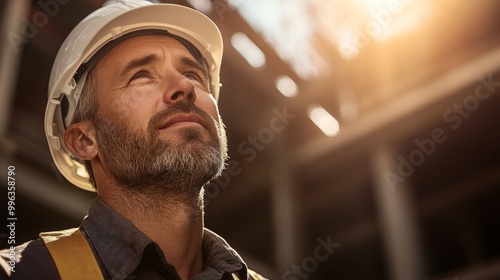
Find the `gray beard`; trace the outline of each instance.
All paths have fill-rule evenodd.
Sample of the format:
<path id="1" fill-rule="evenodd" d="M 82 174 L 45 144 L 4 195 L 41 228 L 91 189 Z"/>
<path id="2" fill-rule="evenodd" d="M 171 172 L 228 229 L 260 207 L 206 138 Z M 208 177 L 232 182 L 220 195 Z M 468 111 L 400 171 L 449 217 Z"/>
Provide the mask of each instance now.
<path id="1" fill-rule="evenodd" d="M 176 102 L 166 110 L 159 113 L 150 120 L 147 132 L 132 131 L 126 127 L 101 118 L 97 115 L 95 122 L 99 147 L 109 172 L 123 191 L 158 194 L 176 192 L 190 192 L 198 195 L 203 186 L 221 174 L 227 157 L 227 142 L 224 125 L 218 122 L 193 104 L 186 102 Z M 180 137 L 184 140 L 181 144 L 174 144 L 158 139 L 156 129 L 158 122 L 179 112 L 194 113 L 202 117 L 209 126 L 210 141 L 203 141 L 205 129 L 200 127 L 179 128 Z"/>

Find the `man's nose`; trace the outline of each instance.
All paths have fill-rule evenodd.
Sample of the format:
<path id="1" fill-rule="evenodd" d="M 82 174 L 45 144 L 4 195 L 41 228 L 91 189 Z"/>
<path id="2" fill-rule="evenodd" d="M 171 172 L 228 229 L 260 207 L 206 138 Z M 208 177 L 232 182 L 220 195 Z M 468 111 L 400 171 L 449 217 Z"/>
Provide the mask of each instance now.
<path id="1" fill-rule="evenodd" d="M 185 76 L 180 73 L 173 73 L 167 78 L 166 82 L 166 86 L 164 97 L 164 102 L 168 104 L 179 101 L 185 101 L 194 102 L 196 99 L 196 95 L 194 83 L 193 84 L 192 80 Z"/>

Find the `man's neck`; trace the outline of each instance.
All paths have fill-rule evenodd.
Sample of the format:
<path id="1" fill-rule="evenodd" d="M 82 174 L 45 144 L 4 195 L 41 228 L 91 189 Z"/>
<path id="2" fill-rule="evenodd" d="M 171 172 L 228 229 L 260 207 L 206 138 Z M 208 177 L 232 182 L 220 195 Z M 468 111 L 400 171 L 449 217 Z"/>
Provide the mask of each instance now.
<path id="1" fill-rule="evenodd" d="M 190 193 L 160 193 L 150 194 L 125 192 L 115 188 L 99 193 L 99 197 L 107 204 L 127 219 L 143 233 L 159 245 L 163 252 L 167 261 L 175 267 L 181 279 L 189 279 L 200 273 L 203 269 L 204 263 L 202 251 L 202 242 L 204 222 L 203 213 L 203 194 L 202 190 L 198 194 Z"/>

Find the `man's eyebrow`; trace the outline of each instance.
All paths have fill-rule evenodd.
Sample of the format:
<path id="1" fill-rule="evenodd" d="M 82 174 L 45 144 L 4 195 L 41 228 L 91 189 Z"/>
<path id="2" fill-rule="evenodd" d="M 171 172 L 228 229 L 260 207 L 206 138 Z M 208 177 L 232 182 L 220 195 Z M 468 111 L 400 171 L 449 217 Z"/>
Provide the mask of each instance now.
<path id="1" fill-rule="evenodd" d="M 144 57 L 139 57 L 141 58 L 134 59 L 127 63 L 127 64 L 124 68 L 120 73 L 119 77 L 123 77 L 124 76 L 130 71 L 134 69 L 148 64 L 159 59 L 157 55 L 155 54 L 151 54 Z"/>
<path id="2" fill-rule="evenodd" d="M 206 66 L 199 61 L 197 60 L 192 59 L 188 57 L 182 57 L 181 60 L 182 63 L 195 68 L 206 74 L 208 77 L 208 70 Z"/>

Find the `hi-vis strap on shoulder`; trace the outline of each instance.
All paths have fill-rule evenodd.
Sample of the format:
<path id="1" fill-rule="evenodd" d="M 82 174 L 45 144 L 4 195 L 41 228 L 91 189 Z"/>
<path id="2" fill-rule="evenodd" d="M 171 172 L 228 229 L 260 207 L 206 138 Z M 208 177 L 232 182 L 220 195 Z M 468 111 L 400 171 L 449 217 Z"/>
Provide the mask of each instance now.
<path id="1" fill-rule="evenodd" d="M 102 280 L 104 279 L 91 248 L 86 239 L 78 228 L 66 229 L 68 230 L 41 233 L 40 236 L 43 240 L 53 259 L 60 276 L 61 280 Z"/>

